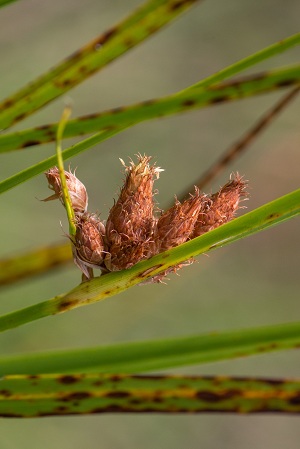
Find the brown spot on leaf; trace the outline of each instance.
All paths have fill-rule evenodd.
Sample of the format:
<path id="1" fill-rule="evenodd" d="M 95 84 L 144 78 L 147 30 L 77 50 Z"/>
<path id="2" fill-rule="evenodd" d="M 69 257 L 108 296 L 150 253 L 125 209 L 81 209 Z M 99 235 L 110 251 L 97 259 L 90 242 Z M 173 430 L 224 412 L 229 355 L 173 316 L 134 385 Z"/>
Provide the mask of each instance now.
<path id="1" fill-rule="evenodd" d="M 262 346 L 257 347 L 257 351 L 262 352 L 267 352 L 271 350 L 274 350 L 278 348 L 278 344 L 274 343 L 270 343 L 270 344 Z"/>
<path id="2" fill-rule="evenodd" d="M 267 220 L 272 220 L 277 218 L 281 216 L 280 215 L 279 213 L 274 213 L 270 214 L 268 217 L 267 215 Z"/>
<path id="3" fill-rule="evenodd" d="M 133 38 L 127 37 L 127 38 L 123 40 L 125 41 L 123 41 L 125 46 L 127 47 L 125 48 L 130 48 L 134 46 L 136 42 L 135 41 Z"/>
<path id="4" fill-rule="evenodd" d="M 90 70 L 88 66 L 84 65 L 82 65 L 81 67 L 80 65 L 78 72 L 79 70 L 79 73 L 83 75 L 88 74 Z"/>
<path id="5" fill-rule="evenodd" d="M 104 396 L 111 398 L 115 398 L 119 399 L 126 398 L 130 396 L 130 393 L 125 391 L 110 391 Z"/>
<path id="6" fill-rule="evenodd" d="M 109 296 L 111 294 L 111 290 L 106 290 L 104 293 L 104 295 Z"/>
<path id="7" fill-rule="evenodd" d="M 75 62 L 77 60 L 81 59 L 83 53 L 82 50 L 78 50 L 74 52 L 67 57 L 66 56 L 65 61 L 70 61 Z"/>
<path id="8" fill-rule="evenodd" d="M 22 120 L 28 115 L 25 113 L 23 113 L 21 114 L 16 117 L 15 116 L 14 122 L 17 122 Z"/>
<path id="9" fill-rule="evenodd" d="M 31 146 L 39 145 L 41 142 L 38 140 L 31 140 L 24 142 L 21 146 L 21 148 L 25 148 Z"/>
<path id="10" fill-rule="evenodd" d="M 296 80 L 294 79 L 286 79 L 288 80 L 283 80 L 278 83 L 277 82 L 277 87 L 287 87 L 292 85 L 295 84 Z"/>
<path id="11" fill-rule="evenodd" d="M 197 102 L 193 99 L 186 99 L 182 104 L 183 107 L 191 107 L 195 105 L 196 103 Z"/>
<path id="12" fill-rule="evenodd" d="M 66 414 L 70 412 L 69 408 L 65 406 L 58 406 L 60 407 L 56 407 L 53 411 L 53 414 Z"/>
<path id="13" fill-rule="evenodd" d="M 79 391 L 77 392 L 73 392 L 66 395 L 62 398 L 59 399 L 59 400 L 64 402 L 79 401 L 87 399 L 91 397 L 91 394 L 88 392 L 83 391 Z"/>
<path id="14" fill-rule="evenodd" d="M 175 11 L 180 8 L 184 6 L 190 4 L 188 3 L 193 3 L 196 1 L 194 0 L 178 0 L 170 5 L 170 11 Z"/>
<path id="15" fill-rule="evenodd" d="M 79 381 L 78 377 L 71 375 L 63 375 L 65 376 L 60 376 L 57 380 L 57 382 L 67 385 L 73 384 Z"/>
<path id="16" fill-rule="evenodd" d="M 77 304 L 77 301 L 75 300 L 66 300 L 68 301 L 64 301 L 58 305 L 58 313 L 61 313 L 66 311 L 75 307 L 75 304 Z"/>
<path id="17" fill-rule="evenodd" d="M 102 45 L 104 44 L 114 37 L 114 36 L 118 31 L 118 27 L 113 27 L 102 35 L 101 35 L 99 39 L 96 43 L 96 45 L 98 44 Z"/>
<path id="18" fill-rule="evenodd" d="M 226 95 L 222 95 L 218 96 L 210 100 L 210 103 L 213 104 L 217 104 L 228 101 L 230 100 L 230 96 Z"/>
<path id="19" fill-rule="evenodd" d="M 291 405 L 295 405 L 299 406 L 300 404 L 300 392 L 298 392 L 288 400 Z"/>
<path id="20" fill-rule="evenodd" d="M 14 103 L 14 101 L 10 99 L 7 99 L 3 104 L 3 109 L 10 108 Z"/>
<path id="21" fill-rule="evenodd" d="M 230 390 L 226 390 L 218 392 L 214 392 L 207 390 L 198 391 L 196 394 L 197 399 L 203 400 L 203 401 L 207 402 L 211 402 L 213 403 L 229 399 L 231 399 L 237 395 L 241 393 L 239 392 L 241 391 L 232 389 Z"/>
<path id="22" fill-rule="evenodd" d="M 124 378 L 124 376 L 120 375 L 114 375 L 112 376 L 108 379 L 112 382 L 119 382 L 123 380 Z"/>
<path id="23" fill-rule="evenodd" d="M 93 113 L 89 114 L 85 116 L 79 121 L 82 122 L 96 119 L 100 117 L 101 117 L 102 114 L 96 113 Z"/>
<path id="24" fill-rule="evenodd" d="M 6 397 L 8 397 L 12 395 L 12 394 L 9 390 L 3 389 L 4 390 L 0 390 L 0 395 Z"/>
<path id="25" fill-rule="evenodd" d="M 273 386 L 281 386 L 285 384 L 285 381 L 280 379 L 263 379 L 262 383 L 263 382 L 265 384 Z"/>
<path id="26" fill-rule="evenodd" d="M 4 413 L 6 412 L 2 413 L 1 412 L 0 416 L 6 418 L 20 418 L 24 417 L 24 415 L 15 413 Z"/>

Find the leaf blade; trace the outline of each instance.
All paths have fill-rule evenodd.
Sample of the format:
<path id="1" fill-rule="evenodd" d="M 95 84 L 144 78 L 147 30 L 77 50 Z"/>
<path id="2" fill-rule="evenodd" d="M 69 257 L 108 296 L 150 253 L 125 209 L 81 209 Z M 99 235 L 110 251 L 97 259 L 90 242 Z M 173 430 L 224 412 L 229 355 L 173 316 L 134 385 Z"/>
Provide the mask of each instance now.
<path id="1" fill-rule="evenodd" d="M 85 306 L 105 299 L 120 293 L 137 284 L 165 270 L 171 266 L 176 265 L 198 255 L 236 241 L 242 238 L 283 222 L 300 214 L 300 189 L 283 196 L 205 234 L 176 247 L 137 264 L 130 269 L 117 272 L 112 272 L 99 278 L 95 278 L 76 287 L 68 293 L 0 317 L 0 331 L 4 331 L 47 316 L 68 311 L 74 308 Z"/>
<path id="2" fill-rule="evenodd" d="M 141 373 L 206 363 L 210 363 L 278 351 L 297 348 L 300 343 L 300 322 L 295 322 L 235 330 L 163 339 L 126 343 L 122 343 L 106 346 L 53 351 L 5 356 L 0 358 L 0 376 L 18 374 L 67 373 L 94 372 L 106 374 L 119 372 L 124 373 Z"/>
<path id="3" fill-rule="evenodd" d="M 43 376 L 29 377 L 9 376 L 1 381 L 3 389 L 0 395 L 0 417 L 37 417 L 53 415 L 75 415 L 102 413 L 147 413 L 151 412 L 162 413 L 199 413 L 207 412 L 260 413 L 264 412 L 299 413 L 300 409 L 299 399 L 300 391 L 300 380 L 225 377 L 159 376 L 93 375 L 50 376 Z"/>

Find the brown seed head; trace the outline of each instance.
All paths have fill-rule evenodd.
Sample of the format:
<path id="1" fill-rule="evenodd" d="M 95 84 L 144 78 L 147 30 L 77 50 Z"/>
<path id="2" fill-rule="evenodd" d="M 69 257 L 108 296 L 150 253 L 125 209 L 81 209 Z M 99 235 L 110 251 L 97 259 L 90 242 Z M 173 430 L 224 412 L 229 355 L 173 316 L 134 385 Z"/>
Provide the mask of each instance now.
<path id="1" fill-rule="evenodd" d="M 189 239 L 192 233 L 199 214 L 203 209 L 206 202 L 206 196 L 203 194 L 195 187 L 195 194 L 193 195 L 182 203 L 176 200 L 175 204 L 160 217 L 157 223 L 157 232 L 156 239 L 157 252 L 161 252 L 177 246 L 183 243 Z"/>
<path id="2" fill-rule="evenodd" d="M 138 155 L 138 164 L 136 165 L 131 161 L 129 166 L 126 166 L 122 160 L 127 175 L 118 199 L 110 211 L 106 226 L 106 236 L 110 254 L 106 256 L 105 264 L 109 270 L 114 271 L 129 268 L 141 260 L 150 257 L 151 249 L 151 244 L 155 222 L 153 215 L 154 204 L 153 199 L 153 188 L 154 180 L 158 178 L 161 169 L 153 165 L 151 167 L 149 163 L 151 158 L 147 156 Z"/>
<path id="3" fill-rule="evenodd" d="M 75 213 L 84 213 L 87 211 L 88 201 L 88 197 L 86 189 L 84 185 L 75 175 L 68 171 L 64 171 L 66 177 L 66 181 L 73 209 Z M 45 199 L 44 201 L 59 199 L 62 203 L 64 205 L 60 176 L 59 175 L 59 170 L 56 166 L 45 172 L 49 184 L 49 188 L 55 192 L 55 194 Z"/>
<path id="4" fill-rule="evenodd" d="M 76 217 L 76 232 L 74 246 L 74 262 L 89 279 L 89 273 L 86 267 L 99 268 L 104 259 L 105 251 L 104 239 L 105 227 L 98 217 L 94 214 L 86 213 Z"/>
<path id="5" fill-rule="evenodd" d="M 247 196 L 247 192 L 245 190 L 247 186 L 247 182 L 237 173 L 232 175 L 232 179 L 217 192 L 208 197 L 204 206 L 204 210 L 199 213 L 197 221 L 192 237 L 193 238 L 197 237 L 228 222 L 233 219 L 235 214 L 239 207 L 239 203 L 241 202 L 242 198 Z"/>

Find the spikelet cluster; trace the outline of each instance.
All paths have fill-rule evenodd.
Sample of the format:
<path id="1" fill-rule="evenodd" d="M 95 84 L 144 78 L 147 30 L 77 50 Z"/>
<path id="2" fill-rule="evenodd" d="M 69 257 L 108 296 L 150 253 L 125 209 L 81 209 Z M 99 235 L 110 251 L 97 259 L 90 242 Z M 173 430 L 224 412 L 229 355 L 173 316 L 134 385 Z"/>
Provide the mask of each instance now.
<path id="1" fill-rule="evenodd" d="M 233 219 L 241 201 L 247 196 L 246 189 L 247 184 L 239 174 L 233 174 L 229 182 L 212 195 L 202 194 L 196 186 L 194 193 L 181 203 L 176 198 L 173 206 L 164 212 L 157 213 L 157 208 L 154 199 L 154 183 L 163 169 L 150 164 L 151 157 L 139 155 L 137 165 L 131 160 L 128 166 L 121 160 L 125 170 L 125 180 L 118 198 L 110 210 L 106 225 L 102 222 L 96 214 L 87 212 L 88 198 L 86 188 L 73 173 L 65 172 L 68 190 L 75 215 L 76 235 L 71 239 L 73 246 L 74 261 L 88 280 L 93 274 L 93 268 L 98 268 L 104 272 L 117 271 L 130 268 L 138 262 L 177 246 L 189 240 L 197 237 Z M 54 191 L 53 195 L 45 200 L 59 199 L 64 204 L 58 169 L 55 167 L 45 173 L 50 187 Z M 190 260 L 182 264 L 171 267 L 164 272 L 150 279 L 150 282 L 161 282 L 170 272 L 175 272 L 183 266 L 194 262 Z"/>

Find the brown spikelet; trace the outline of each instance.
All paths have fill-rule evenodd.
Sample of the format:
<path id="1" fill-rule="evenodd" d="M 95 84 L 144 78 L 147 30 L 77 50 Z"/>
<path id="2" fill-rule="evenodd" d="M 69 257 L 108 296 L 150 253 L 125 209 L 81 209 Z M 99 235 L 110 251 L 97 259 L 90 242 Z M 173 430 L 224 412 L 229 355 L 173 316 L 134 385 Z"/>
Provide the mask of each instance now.
<path id="1" fill-rule="evenodd" d="M 105 251 L 104 241 L 105 227 L 98 217 L 94 214 L 86 213 L 76 217 L 76 231 L 73 254 L 75 263 L 88 278 L 91 276 L 87 267 L 95 268 L 99 268 L 104 259 Z"/>
<path id="2" fill-rule="evenodd" d="M 155 220 L 153 216 L 154 203 L 153 202 L 153 188 L 154 180 L 159 177 L 160 168 L 153 166 L 149 164 L 151 158 L 147 156 L 138 155 L 138 164 L 136 165 L 131 161 L 129 166 L 125 166 L 123 162 L 127 174 L 125 182 L 122 188 L 118 199 L 110 211 L 106 226 L 106 236 L 109 254 L 105 257 L 105 264 L 108 270 L 112 271 L 116 271 L 129 268 L 141 260 L 150 257 L 151 253 L 151 245 Z"/>
<path id="3" fill-rule="evenodd" d="M 156 253 L 162 252 L 177 246 L 187 241 L 193 233 L 195 224 L 198 216 L 204 209 L 206 202 L 206 195 L 200 193 L 199 189 L 195 186 L 195 194 L 193 195 L 182 203 L 176 200 L 175 204 L 160 217 L 157 223 L 157 228 L 155 241 Z M 192 259 L 187 262 L 170 267 L 163 272 L 153 277 L 144 283 L 162 283 L 164 278 L 169 274 L 177 271 L 184 266 L 193 262 Z"/>
<path id="4" fill-rule="evenodd" d="M 192 237 L 193 238 L 197 237 L 226 223 L 234 218 L 235 212 L 239 209 L 239 204 L 242 198 L 248 196 L 245 190 L 247 183 L 238 173 L 232 175 L 232 179 L 217 192 L 207 197 L 206 203 L 204 206 L 204 210 L 199 213 L 198 217 Z"/>
<path id="5" fill-rule="evenodd" d="M 179 245 L 183 243 L 189 239 L 192 233 L 199 214 L 202 211 L 205 204 L 205 195 L 201 194 L 195 186 L 195 194 L 193 195 L 182 203 L 180 203 L 177 199 L 174 206 L 162 214 L 157 223 L 157 231 L 156 238 L 157 252 L 162 252 Z"/>
<path id="6" fill-rule="evenodd" d="M 88 201 L 88 197 L 86 189 L 83 183 L 72 172 L 64 171 L 66 177 L 66 181 L 73 209 L 75 213 L 83 213 L 87 211 Z M 60 178 L 59 173 L 59 169 L 56 167 L 54 167 L 45 172 L 48 182 L 49 188 L 55 192 L 53 195 L 45 199 L 44 201 L 48 201 L 56 199 L 60 199 L 60 200 L 64 206 L 64 203 Z"/>

